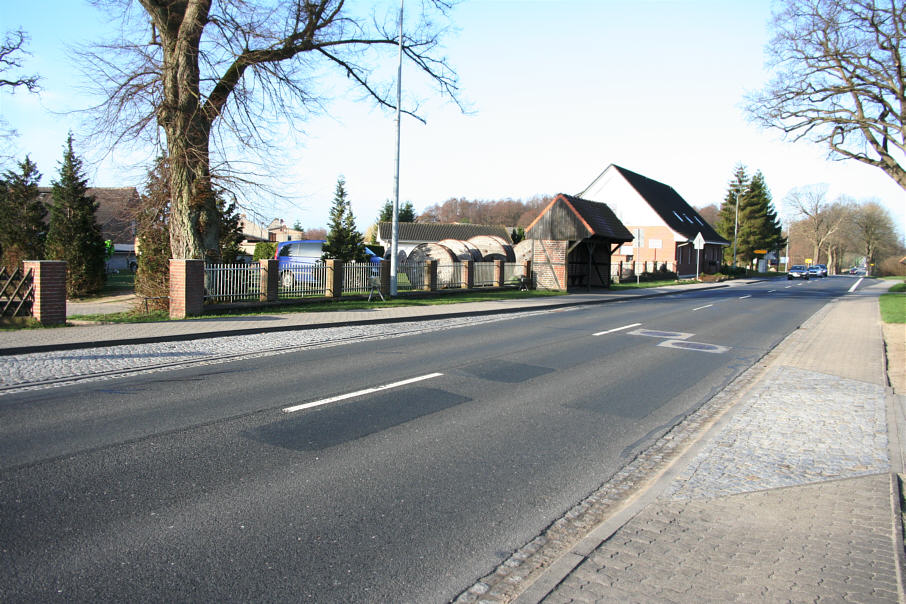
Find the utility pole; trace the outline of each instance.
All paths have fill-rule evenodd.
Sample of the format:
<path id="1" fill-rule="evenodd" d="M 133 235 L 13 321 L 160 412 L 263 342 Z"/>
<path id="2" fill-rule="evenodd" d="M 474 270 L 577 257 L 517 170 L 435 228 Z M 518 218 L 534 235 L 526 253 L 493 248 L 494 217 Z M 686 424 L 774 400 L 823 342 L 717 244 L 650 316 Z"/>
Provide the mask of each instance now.
<path id="1" fill-rule="evenodd" d="M 403 20 L 404 0 L 400 0 L 398 59 L 396 122 L 395 174 L 394 181 L 394 199 L 392 217 L 392 227 L 390 269 L 390 295 L 393 297 L 397 296 L 398 286 L 397 276 L 398 268 L 399 208 L 400 147 L 401 129 L 401 83 L 403 48 Z"/>

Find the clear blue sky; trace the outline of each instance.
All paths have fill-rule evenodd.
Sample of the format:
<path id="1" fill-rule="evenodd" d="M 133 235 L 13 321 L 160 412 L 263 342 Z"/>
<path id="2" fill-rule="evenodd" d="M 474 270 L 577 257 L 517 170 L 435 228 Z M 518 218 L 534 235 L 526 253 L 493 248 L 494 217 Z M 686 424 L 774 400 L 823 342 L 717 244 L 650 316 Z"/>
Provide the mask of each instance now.
<path id="1" fill-rule="evenodd" d="M 446 39 L 446 54 L 459 73 L 463 97 L 473 111 L 463 116 L 455 106 L 420 92 L 426 125 L 404 117 L 401 162 L 401 201 L 411 200 L 417 210 L 455 196 L 474 199 L 527 198 L 537 194 L 578 193 L 612 162 L 671 185 L 694 206 L 721 202 L 736 163 L 762 172 L 782 214 L 784 198 L 793 187 L 827 183 L 831 197 L 876 198 L 890 210 L 902 232 L 906 219 L 906 194 L 879 170 L 853 162 L 828 161 L 825 149 L 806 143 L 790 144 L 748 122 L 742 111 L 743 93 L 760 87 L 767 79 L 763 58 L 771 9 L 770 0 L 631 0 L 495 1 L 464 1 L 451 13 L 456 32 Z M 306 134 L 273 151 L 290 166 L 280 187 L 291 199 L 256 198 L 248 202 L 263 220 L 278 217 L 310 227 L 325 226 L 337 176 L 344 175 L 358 225 L 363 231 L 393 193 L 394 115 L 347 93 L 341 78 L 327 115 L 313 117 L 302 125 Z M 41 96 L 0 93 L 0 113 L 18 132 L 16 155 L 31 154 L 48 184 L 55 175 L 68 129 L 80 134 L 79 116 L 63 113 L 92 103 L 79 89 L 80 80 L 65 45 L 100 39 L 119 22 L 79 0 L 35 0 L 29 3 L 0 2 L 0 30 L 22 27 L 31 37 L 28 69 L 43 75 Z M 89 180 L 95 186 L 142 186 L 143 172 L 128 166 L 136 156 L 85 149 L 84 154 L 93 161 Z M 404 70 L 404 87 L 415 79 L 412 67 Z"/>

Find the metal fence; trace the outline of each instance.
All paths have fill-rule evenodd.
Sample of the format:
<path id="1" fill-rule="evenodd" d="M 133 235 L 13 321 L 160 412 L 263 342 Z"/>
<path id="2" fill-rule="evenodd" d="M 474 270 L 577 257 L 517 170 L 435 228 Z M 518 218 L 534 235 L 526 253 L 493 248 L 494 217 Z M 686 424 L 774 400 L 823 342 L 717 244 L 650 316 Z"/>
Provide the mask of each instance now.
<path id="1" fill-rule="evenodd" d="M 656 275 L 657 273 L 670 272 L 677 272 L 676 262 L 643 261 L 624 262 L 611 262 L 611 279 L 618 282 L 621 279 L 633 279 L 645 273 Z"/>
<path id="2" fill-rule="evenodd" d="M 307 296 L 325 296 L 327 291 L 327 267 L 323 264 L 300 263 L 286 263 L 280 271 L 278 278 L 278 298 L 299 298 Z"/>
<path id="3" fill-rule="evenodd" d="M 505 262 L 503 266 L 503 285 L 509 285 L 520 284 L 525 276 L 525 263 Z"/>
<path id="4" fill-rule="evenodd" d="M 494 262 L 477 262 L 474 264 L 473 285 L 477 287 L 495 286 L 496 267 Z"/>
<path id="5" fill-rule="evenodd" d="M 424 289 L 425 262 L 403 262 L 398 264 L 397 279 L 397 287 L 398 291 L 407 291 L 420 290 Z"/>
<path id="6" fill-rule="evenodd" d="M 379 288 L 380 284 L 380 269 L 378 265 L 373 263 L 350 263 L 344 264 L 343 284 L 342 288 L 343 294 L 367 294 L 371 292 L 372 287 Z"/>
<path id="7" fill-rule="evenodd" d="M 463 284 L 462 276 L 463 272 L 461 263 L 438 263 L 437 268 L 437 285 L 438 289 L 462 288 Z"/>
<path id="8" fill-rule="evenodd" d="M 211 303 L 229 303 L 239 301 L 257 300 L 260 296 L 260 280 L 261 268 L 260 264 L 206 264 L 205 269 L 205 301 Z"/>

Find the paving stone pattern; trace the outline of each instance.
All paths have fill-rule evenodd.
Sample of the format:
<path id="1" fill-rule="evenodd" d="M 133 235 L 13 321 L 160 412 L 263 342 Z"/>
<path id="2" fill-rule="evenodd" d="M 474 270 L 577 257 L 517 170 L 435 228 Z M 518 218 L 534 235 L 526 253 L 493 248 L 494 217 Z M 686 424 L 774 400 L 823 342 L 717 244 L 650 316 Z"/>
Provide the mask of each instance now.
<path id="1" fill-rule="evenodd" d="M 897 585 L 889 522 L 889 501 L 884 497 L 890 476 L 882 474 L 789 488 L 734 495 L 711 500 L 670 501 L 648 507 L 596 551 L 544 602 L 552 603 L 623 602 L 810 602 L 818 601 L 897 602 Z"/>
<path id="2" fill-rule="evenodd" d="M 687 469 L 682 472 L 668 489 L 667 496 L 675 499 L 704 498 L 800 484 L 822 480 L 887 472 L 889 467 L 884 390 L 881 386 L 800 369 L 779 366 L 772 369 L 716 438 L 709 442 Z"/>
<path id="3" fill-rule="evenodd" d="M 898 596 L 897 574 L 891 529 L 889 468 L 883 387 L 877 385 L 776 365 L 746 398 L 726 424 L 659 498 L 602 544 L 543 601 L 551 603 L 622 602 L 809 602 L 822 601 L 897 602 Z"/>

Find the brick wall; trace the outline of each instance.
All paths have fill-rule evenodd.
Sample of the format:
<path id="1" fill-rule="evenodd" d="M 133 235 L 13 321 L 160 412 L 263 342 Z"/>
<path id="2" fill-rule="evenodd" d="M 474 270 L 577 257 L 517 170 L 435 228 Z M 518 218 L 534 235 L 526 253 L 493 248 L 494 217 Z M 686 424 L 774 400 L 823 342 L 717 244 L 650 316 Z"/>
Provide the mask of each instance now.
<path id="1" fill-rule="evenodd" d="M 34 291 L 34 301 L 32 312 L 34 318 L 44 325 L 53 325 L 66 323 L 66 281 L 67 263 L 63 261 L 24 261 L 24 271 L 32 270 Z"/>
<path id="2" fill-rule="evenodd" d="M 204 260 L 176 259 L 170 259 L 170 307 L 169 312 L 171 318 L 180 319 L 190 316 L 197 316 L 202 314 L 204 301 Z"/>
<path id="3" fill-rule="evenodd" d="M 532 260 L 532 265 L 536 274 L 535 283 L 540 288 L 555 290 L 567 290 L 567 241 L 534 240 L 534 254 Z"/>

